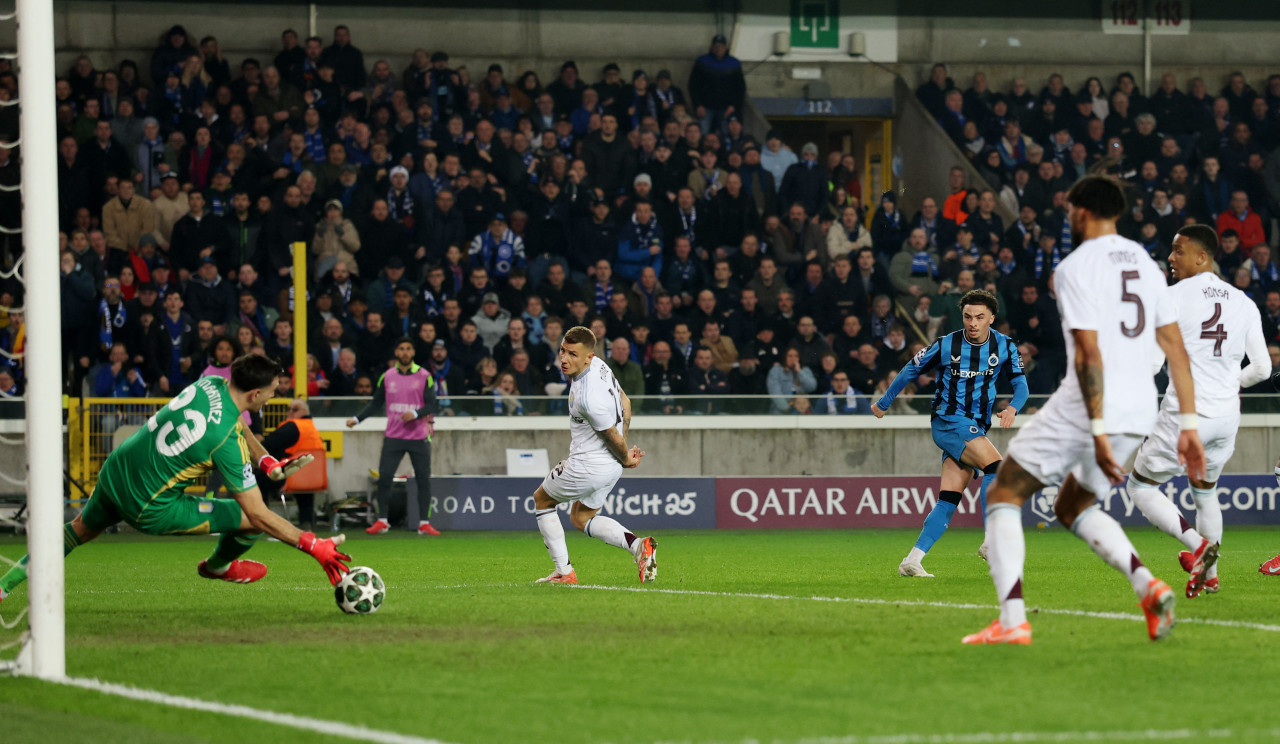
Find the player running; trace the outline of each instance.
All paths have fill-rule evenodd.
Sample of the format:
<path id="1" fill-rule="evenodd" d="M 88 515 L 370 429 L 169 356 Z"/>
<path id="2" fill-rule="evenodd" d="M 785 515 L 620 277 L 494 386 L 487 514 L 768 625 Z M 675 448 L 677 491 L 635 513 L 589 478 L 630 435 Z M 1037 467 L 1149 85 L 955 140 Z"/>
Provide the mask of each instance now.
<path id="1" fill-rule="evenodd" d="M 996 401 L 996 384 L 1002 370 L 1007 371 L 1014 391 L 1011 403 L 998 413 L 1001 426 L 1008 429 L 1029 395 L 1019 353 L 1012 339 L 990 328 L 998 311 L 998 298 L 983 290 L 971 290 L 960 299 L 964 328 L 941 337 L 919 353 L 900 371 L 883 397 L 871 407 L 876 417 L 883 417 L 899 393 L 922 373 L 939 370 L 931 417 L 932 438 L 942 452 L 940 496 L 924 523 L 916 543 L 898 567 L 900 577 L 933 577 L 923 568 L 921 560 L 945 532 L 961 500 L 964 488 L 973 477 L 981 476 L 980 498 L 985 515 L 987 488 L 995 478 L 1001 455 L 986 436 Z M 985 542 L 978 554 L 986 558 Z"/>
<path id="2" fill-rule="evenodd" d="M 386 433 L 380 454 L 377 489 L 379 517 L 365 532 L 372 535 L 386 534 L 390 528 L 391 488 L 396 470 L 407 453 L 414 470 L 420 519 L 417 529 L 419 535 L 441 535 L 430 523 L 431 485 L 431 436 L 433 432 L 433 415 L 439 410 L 434 378 L 430 372 L 414 362 L 415 349 L 411 339 L 405 336 L 397 342 L 394 352 L 396 364 L 380 377 L 373 398 L 361 412 L 347 420 L 346 425 L 352 428 L 385 406 L 386 416 Z"/>
<path id="3" fill-rule="evenodd" d="M 636 468 L 645 454 L 637 447 L 628 447 L 626 439 L 632 415 L 631 403 L 605 362 L 593 354 L 597 339 L 589 329 L 577 325 L 564 334 L 559 349 L 560 369 L 570 382 L 569 401 L 571 442 L 569 456 L 549 473 L 534 494 L 537 523 L 548 552 L 555 565 L 553 572 L 535 583 L 579 583 L 569 559 L 564 531 L 557 511 L 557 504 L 573 502 L 569 514 L 572 524 L 587 535 L 631 552 L 637 566 L 640 582 L 653 582 L 656 578 L 656 540 L 651 537 L 638 538 L 614 519 L 597 513 L 625 468 Z"/>
<path id="4" fill-rule="evenodd" d="M 1134 502 L 1150 522 L 1188 547 L 1178 556 L 1183 569 L 1191 573 L 1184 592 L 1188 598 L 1219 591 L 1217 564 L 1222 536 L 1222 516 L 1216 490 L 1217 480 L 1232 454 L 1240 418 L 1239 390 L 1259 383 L 1270 375 L 1272 368 L 1257 306 L 1245 295 L 1219 278 L 1213 270 L 1218 244 L 1215 230 L 1201 224 L 1180 228 L 1173 242 L 1169 265 L 1178 283 L 1166 290 L 1173 301 L 1192 372 L 1206 462 L 1204 480 L 1191 479 L 1190 484 L 1196 508 L 1196 526 L 1193 530 L 1175 503 L 1158 488 L 1184 471 L 1177 454 L 1179 400 L 1175 390 L 1168 390 L 1153 428 L 1140 446 L 1126 487 Z M 1241 371 L 1241 361 L 1247 354 L 1250 364 Z"/>
<path id="5" fill-rule="evenodd" d="M 64 555 L 122 521 L 141 532 L 152 535 L 222 534 L 211 556 L 197 565 L 200 577 L 244 584 L 255 582 L 268 574 L 265 564 L 241 558 L 264 532 L 315 557 L 335 585 L 352 559 L 337 550 L 346 536 L 324 539 L 298 529 L 266 507 L 254 476 L 251 458 L 274 480 L 283 480 L 313 460 L 308 456 L 280 461 L 270 456 L 253 436 L 247 436 L 239 415 L 245 411 L 257 412 L 273 396 L 281 370 L 273 360 L 251 354 L 233 362 L 229 381 L 217 376 L 204 377 L 184 389 L 106 458 L 93 492 L 80 515 L 64 526 Z M 187 484 L 217 468 L 235 499 L 194 497 L 185 493 Z M 26 579 L 27 556 L 0 578 L 0 600 Z"/>
<path id="6" fill-rule="evenodd" d="M 1204 479 L 1204 451 L 1197 432 L 1194 386 L 1175 311 L 1161 270 L 1140 245 L 1116 235 L 1116 220 L 1127 208 L 1121 186 L 1105 176 L 1088 176 L 1075 183 L 1068 195 L 1072 241 L 1078 247 L 1060 263 L 1052 277 L 1072 370 L 1039 413 L 1014 437 L 988 496 L 986 527 L 990 571 L 1000 602 L 1000 616 L 982 631 L 963 638 L 965 644 L 1031 644 L 1022 587 L 1025 550 L 1021 509 L 1028 497 L 1046 485 L 1061 484 L 1053 507 L 1058 519 L 1111 566 L 1125 575 L 1139 599 L 1152 640 L 1164 638 L 1173 628 L 1175 594 L 1144 566 L 1118 522 L 1095 505 L 1096 497 L 1124 481 L 1121 465 L 1137 448 L 1143 434 L 1153 431 L 1157 415 L 1156 391 L 1152 374 L 1157 344 L 1166 354 L 1181 413 L 1177 452 L 1191 479 Z"/>

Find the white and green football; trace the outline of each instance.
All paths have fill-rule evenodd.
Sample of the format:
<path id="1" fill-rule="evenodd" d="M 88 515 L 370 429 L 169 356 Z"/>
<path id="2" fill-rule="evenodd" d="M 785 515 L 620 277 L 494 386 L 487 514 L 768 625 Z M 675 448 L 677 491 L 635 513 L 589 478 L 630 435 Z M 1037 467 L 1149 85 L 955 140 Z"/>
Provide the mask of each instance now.
<path id="1" fill-rule="evenodd" d="M 385 585 L 379 574 L 369 567 L 351 567 L 335 587 L 335 597 L 337 604 L 342 611 L 349 614 L 371 614 L 379 609 L 385 599 Z"/>

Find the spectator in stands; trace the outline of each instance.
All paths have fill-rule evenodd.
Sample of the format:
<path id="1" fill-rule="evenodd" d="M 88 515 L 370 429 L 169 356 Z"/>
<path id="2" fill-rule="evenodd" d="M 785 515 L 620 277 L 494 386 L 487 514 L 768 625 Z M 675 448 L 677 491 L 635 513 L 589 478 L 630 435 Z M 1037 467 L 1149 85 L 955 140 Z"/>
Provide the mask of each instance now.
<path id="1" fill-rule="evenodd" d="M 930 80 L 921 85 L 916 91 L 916 95 L 933 119 L 940 119 L 944 114 L 946 92 L 955 89 L 954 83 L 948 75 L 947 67 L 941 63 L 937 63 L 931 68 Z"/>
<path id="2" fill-rule="evenodd" d="M 619 233 L 617 251 L 617 272 L 621 277 L 630 281 L 636 281 L 644 268 L 649 267 L 657 273 L 662 273 L 664 237 L 662 229 L 654 213 L 652 204 L 647 200 L 637 200 L 634 213 L 628 223 L 623 226 Z"/>
<path id="3" fill-rule="evenodd" d="M 721 323 L 714 319 L 709 319 L 703 322 L 702 336 L 699 342 L 700 347 L 708 350 L 712 353 L 713 366 L 722 373 L 726 375 L 736 366 L 739 360 L 739 353 L 733 341 L 729 336 L 722 334 Z"/>
<path id="4" fill-rule="evenodd" d="M 229 246 L 230 234 L 223 220 L 207 212 L 203 193 L 193 189 L 187 196 L 188 210 L 174 225 L 171 235 L 170 256 L 180 281 L 184 283 L 188 281 L 206 258 L 211 259 L 218 273 L 225 274 L 233 270 L 233 256 Z"/>
<path id="5" fill-rule="evenodd" d="M 1238 236 L 1234 230 L 1228 229 L 1221 233 L 1216 261 L 1218 265 L 1218 273 L 1225 278 L 1233 278 L 1235 272 L 1246 259 L 1241 250 Z"/>
<path id="6" fill-rule="evenodd" d="M 630 397 L 645 396 L 646 388 L 645 373 L 641 366 L 631 359 L 631 343 L 625 337 L 617 337 L 611 340 L 609 355 L 606 364 L 613 372 L 625 394 Z"/>
<path id="7" fill-rule="evenodd" d="M 1216 224 L 1220 237 L 1228 229 L 1234 230 L 1239 238 L 1242 252 L 1246 257 L 1250 256 L 1255 246 L 1265 244 L 1266 239 L 1261 218 L 1258 213 L 1250 208 L 1250 202 L 1247 194 L 1244 190 L 1238 189 L 1231 193 L 1229 208 L 1218 215 Z"/>
<path id="8" fill-rule="evenodd" d="M 1251 282 L 1250 289 L 1255 300 L 1265 297 L 1265 293 L 1271 290 L 1280 288 L 1280 270 L 1271 259 L 1270 248 L 1265 243 L 1254 247 L 1250 259 L 1243 263 L 1241 267 L 1249 270 Z"/>
<path id="9" fill-rule="evenodd" d="M 871 413 L 870 404 L 866 398 L 857 394 L 856 390 L 850 385 L 850 378 L 847 372 L 841 369 L 837 369 L 832 374 L 830 388 L 822 397 L 818 398 L 814 413 L 831 415 L 848 414 L 867 415 Z"/>
<path id="10" fill-rule="evenodd" d="M 846 256 L 862 248 L 872 248 L 872 240 L 870 232 L 863 228 L 861 219 L 857 209 L 851 206 L 847 206 L 842 210 L 839 224 L 833 225 L 827 236 L 827 249 L 825 261 L 830 262 L 842 256 Z M 936 214 L 936 203 L 931 199 L 926 199 L 927 203 L 934 205 L 933 209 Z"/>
<path id="11" fill-rule="evenodd" d="M 722 34 L 716 34 L 712 39 L 710 51 L 696 59 L 690 75 L 688 90 L 690 101 L 694 107 L 693 113 L 697 118 L 704 132 L 721 131 L 726 117 L 742 110 L 746 92 L 745 80 L 740 61 L 728 53 L 727 38 Z"/>
<path id="12" fill-rule="evenodd" d="M 778 194 L 780 204 L 790 205 L 801 204 L 808 215 L 816 215 L 823 208 L 829 194 L 830 182 L 827 172 L 818 162 L 819 151 L 816 144 L 809 142 L 802 147 L 800 161 L 788 167 L 780 183 Z"/>
<path id="13" fill-rule="evenodd" d="M 880 259 L 887 263 L 898 253 L 906 236 L 907 221 L 897 207 L 897 194 L 892 191 L 887 191 L 882 194 L 879 207 L 876 211 L 871 228 L 871 237 L 874 248 Z"/>
<path id="14" fill-rule="evenodd" d="M 155 218 L 151 202 L 146 198 L 135 195 L 134 182 L 127 179 L 119 183 L 117 196 L 107 201 L 103 208 L 103 229 L 109 246 L 120 251 L 136 251 L 142 236 L 155 230 Z"/>
<path id="15" fill-rule="evenodd" d="M 794 345 L 785 351 L 782 363 L 773 367 L 769 372 L 767 378 L 767 389 L 771 397 L 770 404 L 773 413 L 782 414 L 809 413 L 809 404 L 804 395 L 813 392 L 816 388 L 816 380 L 810 367 L 801 363 L 801 352 Z"/>

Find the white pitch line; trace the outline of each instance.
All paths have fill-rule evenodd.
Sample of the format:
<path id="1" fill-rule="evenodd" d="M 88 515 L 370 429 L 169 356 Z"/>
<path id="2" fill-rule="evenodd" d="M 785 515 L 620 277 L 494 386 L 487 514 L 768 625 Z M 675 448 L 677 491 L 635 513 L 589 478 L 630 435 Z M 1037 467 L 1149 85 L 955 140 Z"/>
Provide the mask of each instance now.
<path id="1" fill-rule="evenodd" d="M 955 603 L 935 601 L 907 600 L 892 600 L 875 598 L 807 596 L 759 593 L 718 592 L 713 591 L 578 584 L 569 586 L 579 589 L 700 596 L 711 596 L 776 600 L 796 600 L 822 602 L 925 607 L 968 610 L 999 610 L 998 606 L 970 603 Z M 1028 608 L 1031 613 L 1063 615 L 1102 619 L 1146 622 L 1143 616 L 1129 613 L 1105 612 L 1049 608 Z M 1280 633 L 1280 625 L 1207 618 L 1194 618 L 1178 617 L 1178 623 L 1200 624 Z"/>
<path id="2" fill-rule="evenodd" d="M 1035 732 L 981 732 L 966 734 L 917 734 L 817 737 L 797 739 L 746 739 L 734 744 L 761 744 L 766 741 L 770 744 L 1015 744 L 1044 742 L 1190 740 L 1214 739 L 1243 740 L 1280 739 L 1280 729 L 1251 729 L 1247 730 L 1215 729 L 1200 730 L 1192 729 L 1161 730 L 1157 729 L 1134 730 Z M 663 741 L 658 744 L 692 744 L 688 742 Z"/>
<path id="3" fill-rule="evenodd" d="M 277 725 L 339 737 L 382 744 L 446 744 L 438 740 L 374 729 L 345 723 L 252 708 L 247 706 L 221 703 L 180 696 L 87 678 L 65 678 L 57 683 L 115 696 L 172 707 L 181 708 L 255 720 Z"/>

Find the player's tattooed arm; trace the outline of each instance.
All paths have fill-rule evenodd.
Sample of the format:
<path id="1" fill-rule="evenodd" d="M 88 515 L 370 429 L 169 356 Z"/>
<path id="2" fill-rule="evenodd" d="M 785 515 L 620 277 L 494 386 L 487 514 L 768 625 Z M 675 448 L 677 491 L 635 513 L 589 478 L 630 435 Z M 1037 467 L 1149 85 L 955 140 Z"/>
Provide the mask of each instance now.
<path id="1" fill-rule="evenodd" d="M 628 434 L 632 416 L 632 404 L 628 396 L 619 388 L 620 401 L 623 415 L 623 437 L 625 438 Z"/>
<path id="2" fill-rule="evenodd" d="M 1104 378 L 1101 354 L 1097 342 L 1097 331 L 1073 329 L 1071 333 L 1075 344 L 1075 370 L 1090 419 L 1103 419 Z"/>
<path id="3" fill-rule="evenodd" d="M 637 447 L 628 448 L 624 434 L 617 431 L 616 427 L 612 427 L 597 432 L 604 442 L 608 450 L 624 468 L 635 468 L 645 453 Z"/>

